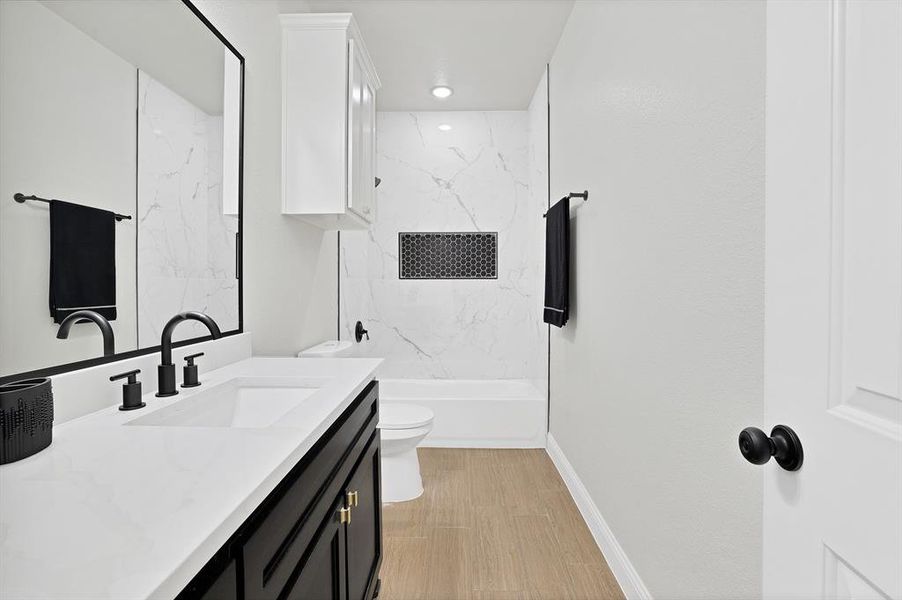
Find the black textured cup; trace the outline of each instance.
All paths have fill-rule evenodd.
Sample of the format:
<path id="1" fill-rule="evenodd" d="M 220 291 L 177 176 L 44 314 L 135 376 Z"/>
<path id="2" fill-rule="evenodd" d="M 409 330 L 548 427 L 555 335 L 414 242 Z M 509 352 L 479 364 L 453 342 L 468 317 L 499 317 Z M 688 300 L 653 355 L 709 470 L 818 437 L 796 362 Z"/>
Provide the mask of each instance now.
<path id="1" fill-rule="evenodd" d="M 10 463 L 30 456 L 42 450 L 52 443 L 52 428 L 54 412 L 51 380 L 47 378 L 38 378 L 0 385 L 0 464 Z"/>

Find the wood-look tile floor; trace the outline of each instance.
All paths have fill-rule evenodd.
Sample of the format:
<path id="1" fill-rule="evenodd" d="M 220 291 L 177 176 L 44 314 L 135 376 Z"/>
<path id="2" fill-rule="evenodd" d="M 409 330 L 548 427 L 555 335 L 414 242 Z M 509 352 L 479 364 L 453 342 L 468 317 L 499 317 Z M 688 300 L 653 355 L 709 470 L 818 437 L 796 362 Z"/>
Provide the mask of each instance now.
<path id="1" fill-rule="evenodd" d="M 624 597 L 564 484 L 544 450 L 420 449 L 419 454 L 425 493 L 415 501 L 383 505 L 384 551 L 380 600 L 564 600 L 571 599 L 604 600 Z"/>

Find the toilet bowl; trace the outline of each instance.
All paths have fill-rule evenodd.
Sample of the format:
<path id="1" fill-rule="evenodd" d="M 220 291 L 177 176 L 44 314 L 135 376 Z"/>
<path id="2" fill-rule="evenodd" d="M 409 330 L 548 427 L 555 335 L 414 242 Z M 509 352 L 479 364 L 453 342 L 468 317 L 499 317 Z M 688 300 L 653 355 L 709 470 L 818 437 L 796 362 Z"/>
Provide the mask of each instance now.
<path id="1" fill-rule="evenodd" d="M 434 414 L 430 409 L 418 405 L 397 403 L 380 404 L 380 416 L 378 426 L 381 437 L 382 500 L 386 503 L 401 502 L 415 499 L 423 493 L 423 487 L 416 447 L 432 429 Z"/>
<path id="2" fill-rule="evenodd" d="M 432 431 L 434 415 L 429 408 L 416 405 L 390 402 L 380 404 L 380 418 L 377 426 L 380 431 L 381 442 L 382 499 L 386 503 L 402 502 L 415 499 L 424 493 L 416 447 Z M 307 358 L 329 358 L 346 357 L 354 353 L 353 344 L 348 341 L 330 340 L 298 352 L 298 357 Z"/>

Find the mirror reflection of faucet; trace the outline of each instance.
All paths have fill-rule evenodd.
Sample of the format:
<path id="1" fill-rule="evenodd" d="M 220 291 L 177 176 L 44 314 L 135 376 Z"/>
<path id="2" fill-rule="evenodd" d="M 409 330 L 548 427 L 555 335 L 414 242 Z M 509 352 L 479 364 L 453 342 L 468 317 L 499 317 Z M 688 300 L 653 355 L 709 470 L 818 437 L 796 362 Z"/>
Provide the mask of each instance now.
<path id="1" fill-rule="evenodd" d="M 161 363 L 158 367 L 158 386 L 157 397 L 166 397 L 178 394 L 176 387 L 176 381 L 175 366 L 172 361 L 172 335 L 177 325 L 187 320 L 195 320 L 204 324 L 210 332 L 214 340 L 222 337 L 221 331 L 213 319 L 204 313 L 192 311 L 186 311 L 173 316 L 167 323 L 163 330 L 161 338 Z M 193 366 L 193 356 L 189 365 Z"/>
<path id="2" fill-rule="evenodd" d="M 67 339 L 73 324 L 87 320 L 94 322 L 99 328 L 102 334 L 103 340 L 103 357 L 115 355 L 115 349 L 114 332 L 108 320 L 100 314 L 91 310 L 80 310 L 72 313 L 65 318 L 60 324 L 56 337 L 59 339 Z"/>

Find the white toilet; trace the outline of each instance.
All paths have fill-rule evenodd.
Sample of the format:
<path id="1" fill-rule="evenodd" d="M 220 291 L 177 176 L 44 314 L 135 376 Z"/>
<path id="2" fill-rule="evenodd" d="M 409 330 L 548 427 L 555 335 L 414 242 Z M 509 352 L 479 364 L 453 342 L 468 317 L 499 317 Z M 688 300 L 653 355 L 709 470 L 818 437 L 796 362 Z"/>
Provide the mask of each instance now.
<path id="1" fill-rule="evenodd" d="M 305 349 L 298 353 L 298 357 L 307 358 L 323 357 L 324 358 L 346 357 L 352 353 L 352 342 L 348 341 L 330 340 Z"/>
<path id="2" fill-rule="evenodd" d="M 378 425 L 381 437 L 382 497 L 384 503 L 402 502 L 415 499 L 424 492 L 416 448 L 432 429 L 434 414 L 430 409 L 418 405 L 389 402 L 380 403 L 380 417 Z M 353 354 L 353 344 L 348 341 L 330 340 L 299 352 L 298 357 L 311 358 L 346 357 Z"/>
<path id="3" fill-rule="evenodd" d="M 430 409 L 418 405 L 398 403 L 380 403 L 380 417 L 378 425 L 381 436 L 382 498 L 385 503 L 401 502 L 415 499 L 424 493 L 416 447 L 432 429 L 434 414 Z"/>

